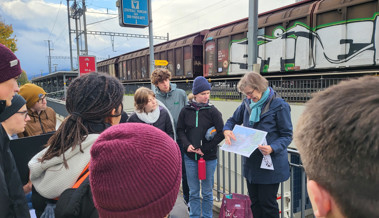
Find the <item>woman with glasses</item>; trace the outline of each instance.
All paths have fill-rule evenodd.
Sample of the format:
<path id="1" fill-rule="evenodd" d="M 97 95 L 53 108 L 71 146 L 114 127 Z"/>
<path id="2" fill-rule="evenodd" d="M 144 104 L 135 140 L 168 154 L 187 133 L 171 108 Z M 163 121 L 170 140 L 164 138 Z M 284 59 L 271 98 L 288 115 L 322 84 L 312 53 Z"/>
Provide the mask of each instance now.
<path id="1" fill-rule="evenodd" d="M 150 89 L 143 87 L 139 87 L 136 91 L 134 95 L 134 99 L 135 113 L 130 116 L 127 122 L 144 123 L 149 124 L 156 127 L 160 129 L 174 139 L 174 134 L 173 121 L 170 114 L 167 109 L 159 104 L 155 97 L 155 93 Z"/>
<path id="2" fill-rule="evenodd" d="M 267 132 L 266 138 L 267 144 L 262 144 L 253 152 L 249 158 L 244 157 L 244 169 L 243 174 L 246 179 L 250 199 L 252 203 L 251 207 L 254 218 L 264 218 L 279 217 L 279 212 L 278 205 L 276 200 L 279 184 L 288 179 L 290 174 L 287 149 L 292 140 L 292 127 L 290 111 L 290 107 L 272 88 L 268 86 L 268 82 L 264 77 L 257 73 L 252 72 L 244 75 L 239 82 L 237 86 L 238 90 L 243 93 L 246 97 L 234 113 L 227 121 L 224 127 L 225 142 L 230 145 L 232 140 L 237 140 L 232 131 L 235 125 L 239 125 L 260 130 Z"/>
<path id="3" fill-rule="evenodd" d="M 67 189 L 72 188 L 89 164 L 90 158 L 90 149 L 100 133 L 109 127 L 118 124 L 121 118 L 122 104 L 124 89 L 122 85 L 116 78 L 100 73 L 92 73 L 79 77 L 72 81 L 67 91 L 66 108 L 69 114 L 52 137 L 49 140 L 45 149 L 32 158 L 29 164 L 30 172 L 30 176 L 33 186 L 32 202 L 35 209 L 37 217 L 40 217 L 46 206 L 46 202 L 55 203 L 57 198 L 61 201 L 61 194 Z M 83 204 L 84 209 L 80 215 L 72 213 L 78 213 L 74 206 L 69 204 L 77 201 L 72 199 L 67 201 L 69 203 L 60 208 L 57 206 L 55 213 L 65 213 L 67 217 L 90 217 L 95 211 L 92 201 L 92 196 L 89 194 L 84 197 L 92 204 Z M 88 178 L 83 183 L 88 185 L 85 191 L 90 192 Z"/>

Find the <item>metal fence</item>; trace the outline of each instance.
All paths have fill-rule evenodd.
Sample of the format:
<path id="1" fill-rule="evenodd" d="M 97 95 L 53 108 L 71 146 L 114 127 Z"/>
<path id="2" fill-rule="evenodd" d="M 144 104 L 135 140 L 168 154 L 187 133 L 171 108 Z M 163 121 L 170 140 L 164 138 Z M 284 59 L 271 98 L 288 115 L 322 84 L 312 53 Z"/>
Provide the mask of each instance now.
<path id="1" fill-rule="evenodd" d="M 319 78 L 317 79 L 278 79 L 280 80 L 269 79 L 269 84 L 282 98 L 288 102 L 295 103 L 295 102 L 304 103 L 312 98 L 312 94 L 320 91 L 331 86 L 339 83 L 341 81 L 349 78 Z M 219 99 L 224 100 L 239 100 L 244 97 L 242 93 L 238 92 L 237 88 L 238 80 L 222 80 L 212 81 L 211 79 L 211 98 Z M 126 94 L 133 94 L 140 87 L 144 87 L 151 88 L 151 84 L 146 82 L 140 82 L 136 83 L 124 83 L 125 91 Z M 185 90 L 187 94 L 191 93 L 192 85 L 193 81 L 185 80 L 180 81 L 174 81 L 178 88 Z"/>
<path id="2" fill-rule="evenodd" d="M 306 176 L 300 160 L 300 156 L 297 150 L 292 149 L 288 149 L 291 175 L 288 181 L 280 183 L 280 188 L 277 199 L 279 204 L 281 217 L 294 217 L 294 214 L 299 213 L 301 214 L 297 215 L 303 218 L 306 216 L 306 210 L 312 208 L 306 192 Z M 224 151 L 220 149 L 218 159 L 218 165 L 216 171 L 215 186 L 215 190 L 217 193 L 216 201 L 221 201 L 223 194 L 239 193 L 240 194 L 247 194 L 247 190 L 245 180 L 241 173 L 243 170 L 243 158 L 239 155 Z"/>

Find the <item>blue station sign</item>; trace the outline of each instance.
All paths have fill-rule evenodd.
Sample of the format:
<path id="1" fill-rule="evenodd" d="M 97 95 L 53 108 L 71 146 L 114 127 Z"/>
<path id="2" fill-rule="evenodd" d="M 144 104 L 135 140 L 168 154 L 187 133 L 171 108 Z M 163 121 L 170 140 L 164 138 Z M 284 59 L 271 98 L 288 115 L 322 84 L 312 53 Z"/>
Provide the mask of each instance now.
<path id="1" fill-rule="evenodd" d="M 119 11 L 119 15 L 120 25 L 126 27 L 131 27 L 144 28 L 148 26 L 149 25 L 148 8 L 148 0 L 119 0 L 120 4 Z"/>

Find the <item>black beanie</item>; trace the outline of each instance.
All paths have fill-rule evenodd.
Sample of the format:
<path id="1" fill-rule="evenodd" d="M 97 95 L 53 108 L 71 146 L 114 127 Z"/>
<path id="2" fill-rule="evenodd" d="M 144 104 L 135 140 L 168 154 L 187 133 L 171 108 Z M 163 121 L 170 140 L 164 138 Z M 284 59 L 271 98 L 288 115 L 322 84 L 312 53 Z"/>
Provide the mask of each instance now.
<path id="1" fill-rule="evenodd" d="M 13 97 L 11 106 L 5 108 L 3 112 L 3 113 L 0 114 L 0 122 L 2 122 L 6 120 L 20 110 L 21 107 L 26 104 L 26 103 L 25 99 L 21 96 L 17 94 L 16 93 L 14 97 Z"/>

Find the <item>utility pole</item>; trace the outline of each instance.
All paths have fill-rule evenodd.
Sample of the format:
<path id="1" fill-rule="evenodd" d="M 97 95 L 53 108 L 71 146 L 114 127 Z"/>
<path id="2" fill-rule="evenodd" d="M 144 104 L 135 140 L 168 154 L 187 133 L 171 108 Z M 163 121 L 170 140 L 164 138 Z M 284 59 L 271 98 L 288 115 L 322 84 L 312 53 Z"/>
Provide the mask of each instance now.
<path id="1" fill-rule="evenodd" d="M 74 70 L 73 65 L 72 49 L 72 45 L 71 32 L 71 27 L 70 16 L 69 1 L 71 0 L 67 0 L 67 8 L 68 20 L 69 38 L 70 54 L 70 68 L 72 72 Z"/>
<path id="2" fill-rule="evenodd" d="M 258 0 L 251 0 L 253 1 L 249 1 L 249 9 L 248 30 L 248 34 L 247 32 L 248 40 L 248 69 L 249 71 L 253 71 L 253 65 L 257 63 L 257 56 L 258 51 L 257 44 L 257 40 L 258 24 L 257 26 L 258 20 Z"/>
<path id="3" fill-rule="evenodd" d="M 48 43 L 48 54 L 49 52 L 48 59 L 48 64 L 49 74 L 53 73 L 52 72 L 51 63 L 51 50 L 52 50 L 50 46 L 50 41 L 52 40 L 46 40 Z"/>

